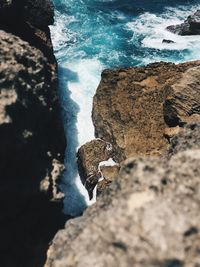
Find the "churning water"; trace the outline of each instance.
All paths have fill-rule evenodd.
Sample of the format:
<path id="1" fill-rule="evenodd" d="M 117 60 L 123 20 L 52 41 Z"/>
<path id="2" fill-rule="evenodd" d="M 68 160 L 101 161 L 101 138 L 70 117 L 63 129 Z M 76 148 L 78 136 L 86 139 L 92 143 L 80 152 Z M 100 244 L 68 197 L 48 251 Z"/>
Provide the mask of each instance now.
<path id="1" fill-rule="evenodd" d="M 51 30 L 55 53 L 59 66 L 60 96 L 63 113 L 63 118 L 66 131 L 67 142 L 66 157 L 66 169 L 62 183 L 61 188 L 65 194 L 64 207 L 64 212 L 75 216 L 80 214 L 84 210 L 86 206 L 94 202 L 95 198 L 90 202 L 86 191 L 80 181 L 78 174 L 76 162 L 76 153 L 79 146 L 94 138 L 94 131 L 91 119 L 92 99 L 100 80 L 101 71 L 106 68 L 135 66 L 157 61 L 166 61 L 179 62 L 196 59 L 200 59 L 200 36 L 189 36 L 185 37 L 177 36 L 165 30 L 168 25 L 180 23 L 190 14 L 200 7 L 200 0 L 196 1 L 176 0 L 129 0 L 125 1 L 119 0 L 53 0 L 56 8 L 55 23 Z M 163 39 L 169 39 L 174 41 L 174 44 L 161 43 Z"/>

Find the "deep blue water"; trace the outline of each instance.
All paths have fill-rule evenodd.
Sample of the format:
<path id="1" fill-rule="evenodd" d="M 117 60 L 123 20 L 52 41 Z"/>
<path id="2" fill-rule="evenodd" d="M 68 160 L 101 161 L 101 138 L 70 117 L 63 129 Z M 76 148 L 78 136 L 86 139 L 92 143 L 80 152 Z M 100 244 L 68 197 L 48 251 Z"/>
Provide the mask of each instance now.
<path id="1" fill-rule="evenodd" d="M 123 67 L 142 65 L 156 61 L 165 61 L 182 62 L 187 60 L 200 59 L 200 36 L 186 37 L 177 36 L 166 31 L 165 29 L 168 25 L 180 23 L 190 14 L 200 7 L 200 0 L 196 1 L 146 0 L 129 0 L 125 1 L 119 0 L 54 0 L 56 11 L 55 25 L 51 29 L 55 52 L 59 65 L 60 95 L 63 111 L 63 117 L 68 144 L 66 152 L 66 171 L 63 179 L 62 190 L 66 193 L 65 202 L 65 212 L 76 215 L 82 211 L 88 203 L 88 198 L 77 173 L 76 160 L 76 152 L 78 147 L 87 141 L 91 140 L 94 136 L 94 131 L 91 119 L 92 99 L 99 82 L 101 72 L 104 68 Z M 163 44 L 162 39 L 170 39 L 175 41 L 175 44 Z"/>

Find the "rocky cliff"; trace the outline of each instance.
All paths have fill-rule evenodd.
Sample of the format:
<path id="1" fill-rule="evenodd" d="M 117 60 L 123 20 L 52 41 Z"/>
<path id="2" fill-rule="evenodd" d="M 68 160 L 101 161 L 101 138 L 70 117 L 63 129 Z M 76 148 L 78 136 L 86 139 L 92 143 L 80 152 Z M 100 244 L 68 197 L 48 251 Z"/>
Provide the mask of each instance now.
<path id="1" fill-rule="evenodd" d="M 200 159 L 200 124 L 189 124 L 181 130 L 179 134 L 171 139 L 171 145 L 162 160 L 155 157 L 141 157 L 128 159 L 122 166 L 117 179 L 101 195 L 95 205 L 89 208 L 82 217 L 67 222 L 64 230 L 59 231 L 55 237 L 49 250 L 45 267 L 87 267 L 117 266 L 130 267 L 135 266 L 140 267 L 149 266 L 168 267 L 199 266 L 200 262 L 199 252 L 200 248 L 199 243 L 200 219 L 199 215 L 200 203 L 200 171 L 199 167 Z"/>
<path id="2" fill-rule="evenodd" d="M 57 187 L 57 182 L 63 168 L 62 164 L 65 146 L 64 132 L 61 121 L 57 90 L 56 61 L 53 52 L 48 25 L 53 23 L 54 12 L 52 3 L 48 0 L 39 0 L 35 1 L 25 0 L 0 0 L 0 149 L 0 200 L 1 204 L 0 227 L 1 244 L 0 249 L 1 266 L 5 267 L 42 266 L 45 259 L 45 251 L 49 242 L 55 233 L 64 224 L 64 218 L 61 213 L 62 205 L 60 201 L 62 196 Z"/>
<path id="3" fill-rule="evenodd" d="M 80 148 L 77 155 L 80 176 L 91 197 L 96 186 L 99 194 L 96 204 L 88 208 L 81 217 L 68 221 L 64 229 L 59 231 L 54 238 L 47 253 L 47 259 L 45 267 L 102 267 L 106 266 L 113 267 L 195 267 L 200 266 L 200 218 L 199 214 L 200 204 L 200 137 L 200 61 L 177 64 L 159 62 L 147 66 L 124 69 L 106 70 L 102 73 L 102 78 L 94 97 L 92 117 L 95 128 L 96 139 L 87 143 Z M 199 13 L 197 12 L 185 22 L 191 34 L 197 34 Z"/>
<path id="4" fill-rule="evenodd" d="M 145 156 L 162 156 L 168 149 L 171 137 L 179 132 L 182 126 L 187 123 L 192 122 L 199 121 L 200 117 L 200 86 L 199 82 L 200 68 L 200 61 L 194 61 L 177 65 L 163 62 L 151 64 L 145 67 L 138 67 L 125 69 L 109 70 L 105 70 L 102 74 L 102 79 L 94 97 L 92 118 L 95 128 L 95 135 L 105 143 L 109 149 L 105 154 L 106 149 L 99 149 L 98 143 L 98 139 L 86 144 L 80 149 L 78 154 L 81 177 L 89 192 L 93 190 L 96 185 L 99 178 L 99 162 L 113 158 L 116 163 L 120 164 L 126 159 L 132 157 Z M 112 170 L 109 175 L 98 186 L 101 187 L 103 182 L 112 180 Z M 113 169 L 115 173 L 115 166 Z"/>

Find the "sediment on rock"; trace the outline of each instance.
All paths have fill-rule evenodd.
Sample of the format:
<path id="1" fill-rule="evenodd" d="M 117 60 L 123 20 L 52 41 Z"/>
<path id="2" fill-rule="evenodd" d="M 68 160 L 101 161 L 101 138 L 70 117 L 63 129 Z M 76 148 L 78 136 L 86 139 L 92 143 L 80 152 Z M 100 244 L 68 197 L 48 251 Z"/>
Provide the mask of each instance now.
<path id="1" fill-rule="evenodd" d="M 0 249 L 1 267 L 21 267 L 25 266 L 38 267 L 43 266 L 47 247 L 57 230 L 63 226 L 66 219 L 62 213 L 62 195 L 59 191 L 57 183 L 62 172 L 65 146 L 64 132 L 61 120 L 57 89 L 56 63 L 52 48 L 48 26 L 53 22 L 53 7 L 50 1 L 32 1 L 28 0 L 20 1 L 0 1 L 0 148 L 0 200 L 1 204 L 0 227 L 1 244 Z"/>
<path id="2" fill-rule="evenodd" d="M 199 266 L 199 239 L 200 219 L 199 215 L 200 177 L 199 163 L 200 159 L 200 149 L 199 138 L 200 124 L 192 124 L 186 128 L 173 139 L 173 143 L 178 144 L 173 152 L 174 144 L 170 149 L 173 153 L 169 152 L 171 156 L 160 159 L 153 157 L 144 157 L 129 159 L 124 163 L 117 179 L 101 195 L 95 205 L 89 208 L 82 217 L 67 222 L 64 230 L 59 231 L 55 237 L 48 251 L 48 255 L 45 267 L 80 267 L 87 266 L 91 267 L 112 266 L 136 267 L 153 266 Z"/>

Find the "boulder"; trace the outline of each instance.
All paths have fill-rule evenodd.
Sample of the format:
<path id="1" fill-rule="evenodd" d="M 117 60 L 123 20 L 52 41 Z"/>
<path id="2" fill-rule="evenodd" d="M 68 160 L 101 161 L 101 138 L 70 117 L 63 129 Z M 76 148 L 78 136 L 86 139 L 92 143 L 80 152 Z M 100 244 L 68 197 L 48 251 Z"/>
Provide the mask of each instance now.
<path id="1" fill-rule="evenodd" d="M 174 41 L 167 39 L 163 39 L 162 43 L 170 44 L 175 43 Z"/>
<path id="2" fill-rule="evenodd" d="M 100 139 L 96 139 L 89 142 L 83 145 L 78 151 L 77 158 L 78 156 L 78 164 L 79 172 L 82 182 L 85 186 L 88 191 L 90 199 L 93 197 L 93 191 L 98 182 L 98 181 L 101 177 L 100 169 L 99 168 L 99 164 L 100 162 L 108 160 L 112 155 L 112 148 L 110 144 Z"/>
<path id="3" fill-rule="evenodd" d="M 197 10 L 194 14 L 188 17 L 188 19 L 187 19 L 190 26 L 190 30 L 195 32 L 197 31 L 200 35 L 200 10 Z"/>
<path id="4" fill-rule="evenodd" d="M 165 158 L 161 159 L 155 158 L 136 158 L 127 160 L 123 165 L 118 178 L 101 195 L 96 204 L 89 208 L 82 217 L 67 222 L 64 229 L 57 233 L 48 251 L 45 267 L 81 267 L 86 266 L 90 267 L 113 266 L 135 267 L 175 266 L 179 267 L 188 266 L 196 266 L 200 265 L 199 251 L 200 229 L 199 201 L 200 193 L 200 170 L 199 166 L 200 158 L 200 146 L 194 148 L 190 143 L 197 144 L 196 137 L 198 140 L 200 126 L 194 124 L 186 129 L 180 135 L 181 140 L 186 136 L 191 136 L 192 142 L 188 139 L 184 145 L 185 151 L 177 149 L 169 159 Z M 193 134 L 193 130 L 198 132 L 198 134 Z"/>
<path id="5" fill-rule="evenodd" d="M 176 64 L 160 62 L 151 64 L 145 67 L 138 67 L 125 69 L 107 70 L 103 71 L 101 81 L 94 97 L 92 117 L 95 128 L 95 136 L 108 143 L 112 148 L 112 153 L 106 157 L 100 151 L 96 154 L 95 141 L 89 145 L 90 149 L 85 149 L 89 144 L 84 145 L 79 156 L 78 164 L 82 167 L 80 172 L 83 183 L 89 191 L 93 190 L 99 180 L 100 176 L 96 175 L 88 175 L 95 165 L 95 172 L 98 173 L 98 164 L 103 160 L 107 160 L 110 156 L 118 164 L 131 157 L 146 156 L 162 156 L 168 149 L 171 138 L 179 133 L 181 127 L 188 123 L 200 121 L 200 86 L 199 82 L 200 68 L 200 61 Z M 110 183 L 105 180 L 98 185 L 99 191 Z M 87 164 L 80 163 L 83 159 Z"/>
<path id="6" fill-rule="evenodd" d="M 188 22 L 189 21 L 185 21 L 184 23 L 176 25 L 171 25 L 166 28 L 169 31 L 175 34 L 183 36 L 192 35 L 194 34 L 190 31 L 190 26 Z"/>
<path id="7" fill-rule="evenodd" d="M 168 30 L 173 33 L 176 34 L 184 36 L 187 35 L 199 35 L 200 33 L 200 10 L 197 10 L 195 13 L 189 16 L 188 17 L 182 24 L 176 25 L 171 25 L 167 27 L 167 31 Z"/>
<path id="8" fill-rule="evenodd" d="M 102 73 L 102 79 L 94 97 L 93 108 L 93 119 L 96 137 L 111 143 L 113 148 L 114 160 L 119 163 L 128 158 L 134 156 L 154 155 L 159 156 L 167 149 L 169 143 L 165 136 L 166 128 L 179 126 L 194 119 L 196 120 L 199 114 L 198 106 L 200 102 L 200 87 L 198 79 L 200 72 L 200 62 L 196 61 L 177 65 L 170 63 L 155 63 L 151 64 L 146 67 L 138 67 L 126 69 L 111 70 L 107 70 Z"/>

